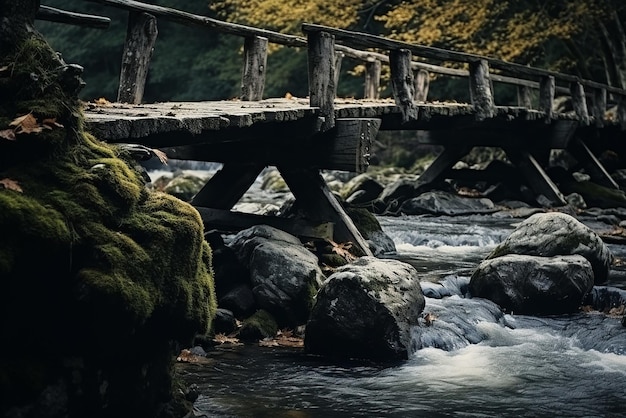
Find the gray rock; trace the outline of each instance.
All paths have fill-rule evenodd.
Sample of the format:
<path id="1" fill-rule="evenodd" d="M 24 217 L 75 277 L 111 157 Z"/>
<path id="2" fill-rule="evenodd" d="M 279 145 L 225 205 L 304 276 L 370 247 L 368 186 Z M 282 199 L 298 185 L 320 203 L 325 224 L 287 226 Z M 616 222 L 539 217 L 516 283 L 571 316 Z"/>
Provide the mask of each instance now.
<path id="1" fill-rule="evenodd" d="M 236 318 L 242 319 L 254 313 L 257 307 L 252 290 L 248 284 L 240 284 L 229 291 L 224 295 L 218 299 L 218 306 L 232 311 Z"/>
<path id="2" fill-rule="evenodd" d="M 549 257 L 559 255 L 569 255 L 578 254 L 583 256 L 590 262 L 593 269 L 595 284 L 601 284 L 607 280 L 609 269 L 613 261 L 613 255 L 599 236 L 591 229 L 570 215 L 557 212 L 548 212 L 534 215 L 524 221 L 500 244 L 488 255 L 487 260 L 510 254 L 522 254 Z"/>
<path id="3" fill-rule="evenodd" d="M 578 310 L 587 294 L 593 287 L 593 271 L 590 263 L 581 255 L 546 257 L 511 254 L 483 261 L 474 272 L 470 280 L 469 289 L 472 296 L 489 299 L 508 311 L 521 314 L 554 314 L 571 313 Z"/>
<path id="4" fill-rule="evenodd" d="M 364 358 L 376 360 L 407 359 L 411 342 L 410 327 L 417 324 L 425 303 L 416 270 L 408 264 L 395 260 L 370 257 L 362 257 L 353 263 L 339 268 L 324 284 L 317 295 L 316 302 L 306 327 L 305 348 L 308 353 L 347 358 Z"/>
<path id="5" fill-rule="evenodd" d="M 400 212 L 410 215 L 426 214 L 447 215 L 453 216 L 458 215 L 488 213 L 492 213 L 498 210 L 490 199 L 482 198 L 474 198 L 459 196 L 451 193 L 440 191 L 431 191 L 406 201 L 400 206 Z"/>

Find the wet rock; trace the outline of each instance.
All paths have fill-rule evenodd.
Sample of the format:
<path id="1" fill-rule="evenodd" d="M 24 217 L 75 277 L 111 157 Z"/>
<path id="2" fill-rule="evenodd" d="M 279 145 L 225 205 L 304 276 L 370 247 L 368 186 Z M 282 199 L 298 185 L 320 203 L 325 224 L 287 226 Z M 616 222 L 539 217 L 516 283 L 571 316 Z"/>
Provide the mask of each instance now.
<path id="1" fill-rule="evenodd" d="M 392 205 L 392 202 L 402 202 L 415 196 L 416 190 L 416 183 L 414 179 L 406 178 L 402 178 L 386 186 L 378 198 L 387 206 Z"/>
<path id="2" fill-rule="evenodd" d="M 397 251 L 393 241 L 382 229 L 374 214 L 363 208 L 346 207 L 346 212 L 353 221 L 358 229 L 366 240 L 374 255 L 378 255 Z"/>
<path id="3" fill-rule="evenodd" d="M 195 195 L 206 183 L 206 177 L 183 171 L 175 172 L 174 176 L 163 189 L 164 192 L 172 195 L 184 201 L 190 201 Z"/>
<path id="4" fill-rule="evenodd" d="M 524 221 L 500 244 L 488 255 L 487 260 L 510 254 L 522 254 L 549 257 L 559 255 L 582 255 L 590 262 L 593 270 L 595 284 L 604 283 L 607 279 L 610 266 L 613 261 L 613 255 L 599 236 L 595 232 L 572 216 L 557 212 L 536 214 Z"/>
<path id="5" fill-rule="evenodd" d="M 240 330 L 239 329 L 238 337 L 243 341 L 256 341 L 275 336 L 278 331 L 278 326 L 276 321 L 270 313 L 264 310 L 259 310 L 244 321 Z"/>
<path id="6" fill-rule="evenodd" d="M 239 259 L 233 249 L 225 245 L 224 241 L 221 235 L 218 231 L 210 231 L 205 234 L 205 239 L 211 248 L 214 274 L 215 289 L 218 300 L 222 298 L 233 289 L 243 284 L 249 283 L 249 271 Z"/>
<path id="7" fill-rule="evenodd" d="M 593 273 L 591 265 L 583 256 L 579 255 L 544 257 L 514 254 L 510 254 L 483 261 L 474 272 L 470 280 L 469 289 L 472 296 L 489 299 L 508 311 L 523 314 L 558 314 L 575 312 L 579 309 L 586 295 L 593 288 Z"/>
<path id="8" fill-rule="evenodd" d="M 419 282 L 417 271 L 410 265 L 396 260 L 362 257 L 353 263 L 339 268 L 324 284 L 317 295 L 316 302 L 306 327 L 305 348 L 308 353 L 345 358 L 363 358 L 379 360 L 407 359 L 410 343 L 410 327 L 417 324 L 425 302 Z"/>
<path id="9" fill-rule="evenodd" d="M 247 317 L 253 313 L 257 308 L 257 307 L 251 287 L 247 284 L 240 284 L 229 291 L 224 295 L 218 299 L 218 306 L 232 311 L 236 318 L 242 319 Z"/>
<path id="10" fill-rule="evenodd" d="M 257 226 L 241 232 L 234 238 L 232 246 L 237 252 L 239 257 L 249 268 L 253 295 L 258 306 L 273 314 L 280 326 L 296 326 L 307 322 L 314 298 L 325 277 L 320 269 L 317 257 L 300 243 L 299 239 L 287 233 L 268 226 Z"/>
<path id="11" fill-rule="evenodd" d="M 363 173 L 355 177 L 345 184 L 341 192 L 342 197 L 348 202 L 354 204 L 358 204 L 372 201 L 378 198 L 384 188 L 383 185 L 367 174 Z"/>
<path id="12" fill-rule="evenodd" d="M 498 210 L 490 199 L 482 198 L 474 198 L 459 196 L 451 193 L 440 191 L 431 191 L 406 201 L 400 206 L 400 212 L 410 215 L 426 214 L 445 215 L 455 216 L 458 215 L 488 213 L 493 213 Z"/>
<path id="13" fill-rule="evenodd" d="M 222 308 L 218 308 L 214 320 L 214 332 L 217 334 L 229 334 L 236 329 L 236 319 L 232 311 Z"/>

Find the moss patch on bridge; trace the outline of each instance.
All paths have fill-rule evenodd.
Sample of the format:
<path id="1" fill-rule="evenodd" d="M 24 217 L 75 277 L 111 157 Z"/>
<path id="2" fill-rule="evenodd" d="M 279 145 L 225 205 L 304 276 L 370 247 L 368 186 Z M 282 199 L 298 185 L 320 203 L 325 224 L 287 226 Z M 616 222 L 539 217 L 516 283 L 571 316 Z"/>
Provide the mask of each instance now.
<path id="1" fill-rule="evenodd" d="M 216 309 L 210 248 L 204 240 L 202 219 L 192 206 L 164 193 L 147 191 L 129 156 L 84 132 L 81 107 L 75 93 L 81 84 L 74 67 L 67 66 L 38 34 L 33 33 L 0 58 L 0 287 L 0 333 L 4 341 L 0 350 L 0 392 L 8 402 L 0 406 L 0 416 L 12 408 L 50 408 L 42 391 L 51 392 L 50 398 L 67 400 L 65 405 L 75 416 L 156 415 L 157 405 L 166 403 L 172 395 L 171 370 L 172 341 L 188 344 L 196 334 L 208 332 Z"/>

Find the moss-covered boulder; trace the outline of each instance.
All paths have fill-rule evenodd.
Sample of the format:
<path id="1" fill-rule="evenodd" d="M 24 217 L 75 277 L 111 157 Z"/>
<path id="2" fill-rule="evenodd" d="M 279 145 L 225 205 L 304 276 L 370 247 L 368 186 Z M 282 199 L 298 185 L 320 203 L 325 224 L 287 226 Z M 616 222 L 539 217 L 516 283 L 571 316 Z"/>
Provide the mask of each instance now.
<path id="1" fill-rule="evenodd" d="M 172 372 L 172 354 L 176 342 L 188 344 L 196 334 L 208 331 L 215 309 L 210 248 L 204 240 L 202 222 L 195 208 L 171 196 L 147 191 L 139 173 L 123 152 L 101 142 L 84 131 L 80 104 L 76 94 L 81 85 L 78 66 L 68 66 L 30 26 L 39 2 L 0 0 L 0 186 L 0 332 L 3 342 L 0 346 L 0 415 L 27 417 L 182 416 L 187 412 L 182 402 L 173 401 L 174 387 Z"/>

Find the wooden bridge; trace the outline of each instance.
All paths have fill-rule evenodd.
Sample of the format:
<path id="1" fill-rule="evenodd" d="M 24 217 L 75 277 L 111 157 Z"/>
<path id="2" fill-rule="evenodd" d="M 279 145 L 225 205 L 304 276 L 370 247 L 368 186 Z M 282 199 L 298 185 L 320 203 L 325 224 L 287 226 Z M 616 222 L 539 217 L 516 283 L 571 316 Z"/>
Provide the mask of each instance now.
<path id="1" fill-rule="evenodd" d="M 419 178 L 418 183 L 429 183 L 451 174 L 451 167 L 475 146 L 500 147 L 523 174 L 534 193 L 543 195 L 556 205 L 565 204 L 563 196 L 544 170 L 550 149 L 567 149 L 583 162 L 595 182 L 613 188 L 619 187 L 596 158 L 596 153 L 610 147 L 621 149 L 626 141 L 626 90 L 570 75 L 506 62 L 488 57 L 401 42 L 377 36 L 310 24 L 302 24 L 303 37 L 229 23 L 173 9 L 127 0 L 88 0 L 129 11 L 129 18 L 117 102 L 100 105 L 90 103 L 85 111 L 88 128 L 100 139 L 115 143 L 136 143 L 163 150 L 171 158 L 225 163 L 191 202 L 200 212 L 208 228 L 223 227 L 227 224 L 269 223 L 299 235 L 328 235 L 338 242 L 351 241 L 359 253 L 371 254 L 367 244 L 321 177 L 321 168 L 361 172 L 367 169 L 371 144 L 379 130 L 419 130 L 437 132 L 424 142 L 443 146 L 443 152 Z M 239 100 L 200 102 L 141 103 L 152 51 L 157 35 L 157 18 L 242 37 L 244 46 L 241 96 Z M 249 188 L 263 168 L 269 165 L 276 166 L 308 218 L 306 222 L 255 216 L 232 212 L 232 208 Z M 309 98 L 263 98 L 268 43 L 308 49 Z M 471 103 L 428 102 L 430 74 L 468 78 Z M 344 55 L 362 61 L 366 67 L 363 100 L 336 98 L 339 69 Z M 38 15 L 40 19 L 105 28 L 109 22 L 107 18 L 70 13 L 42 6 Z M 495 103 L 493 83 L 517 85 L 518 106 L 502 106 Z M 382 65 L 389 65 L 393 98 L 380 99 L 379 90 Z M 573 112 L 559 113 L 554 109 L 555 94 L 571 97 Z M 445 67 L 445 63 L 466 64 L 467 70 Z M 538 91 L 537 103 L 533 108 L 532 91 Z"/>

